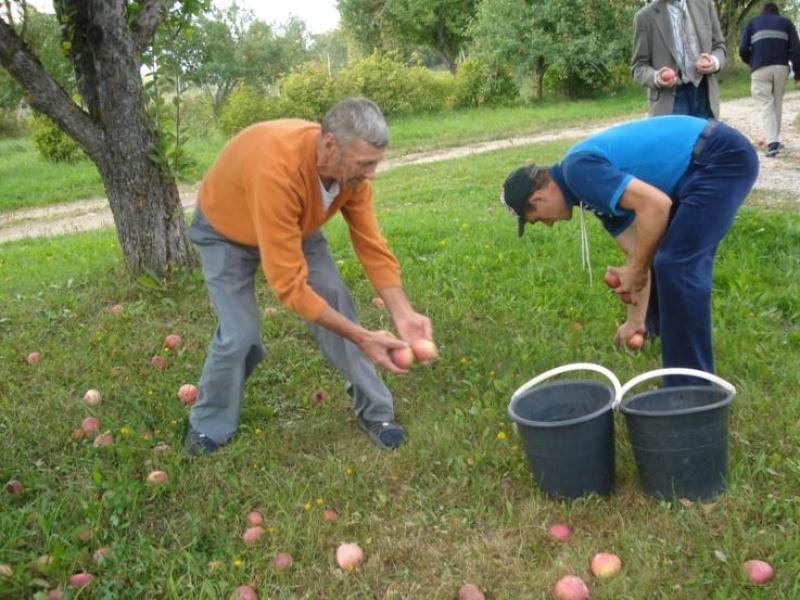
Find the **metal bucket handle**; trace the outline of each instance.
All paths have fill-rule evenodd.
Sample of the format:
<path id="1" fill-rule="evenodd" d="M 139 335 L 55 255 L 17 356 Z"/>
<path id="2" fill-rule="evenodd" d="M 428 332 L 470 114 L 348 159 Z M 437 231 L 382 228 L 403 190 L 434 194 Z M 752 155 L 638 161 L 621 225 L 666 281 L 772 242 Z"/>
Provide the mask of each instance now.
<path id="1" fill-rule="evenodd" d="M 592 363 L 573 363 L 554 368 L 534 377 L 515 391 L 511 398 L 511 402 L 526 392 L 531 388 L 545 380 L 557 375 L 567 372 L 582 370 L 592 371 L 597 372 L 607 377 L 612 383 L 615 393 L 615 398 L 621 397 L 621 385 L 618 378 L 609 370 L 603 366 Z"/>
<path id="2" fill-rule="evenodd" d="M 621 403 L 624 396 L 634 387 L 644 381 L 657 377 L 672 375 L 681 375 L 697 377 L 711 381 L 727 391 L 735 398 L 736 392 L 736 388 L 729 382 L 714 374 L 699 370 L 687 368 L 673 367 L 675 368 L 665 368 L 653 370 L 639 375 L 625 383 L 621 388 L 617 388 L 617 395 L 611 408 L 617 409 Z"/>

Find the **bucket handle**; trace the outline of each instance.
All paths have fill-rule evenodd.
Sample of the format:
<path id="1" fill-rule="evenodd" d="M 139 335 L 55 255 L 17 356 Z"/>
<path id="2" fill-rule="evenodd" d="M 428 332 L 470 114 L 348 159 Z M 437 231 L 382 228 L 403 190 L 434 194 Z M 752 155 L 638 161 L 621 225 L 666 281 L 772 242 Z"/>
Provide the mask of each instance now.
<path id="1" fill-rule="evenodd" d="M 593 371 L 601 374 L 607 377 L 612 383 L 615 393 L 615 398 L 621 398 L 621 385 L 618 378 L 608 369 L 600 365 L 592 363 L 572 363 L 551 369 L 534 377 L 515 391 L 511 399 L 512 401 L 523 394 L 536 385 L 554 376 L 567 372 L 582 370 Z"/>
<path id="2" fill-rule="evenodd" d="M 704 379 L 716 384 L 727 391 L 734 397 L 736 393 L 736 388 L 729 382 L 714 374 L 700 370 L 687 368 L 674 367 L 653 370 L 639 375 L 626 382 L 622 387 L 617 389 L 617 395 L 613 404 L 613 408 L 617 410 L 624 396 L 634 387 L 644 381 L 657 377 L 672 375 L 680 375 L 691 376 Z"/>

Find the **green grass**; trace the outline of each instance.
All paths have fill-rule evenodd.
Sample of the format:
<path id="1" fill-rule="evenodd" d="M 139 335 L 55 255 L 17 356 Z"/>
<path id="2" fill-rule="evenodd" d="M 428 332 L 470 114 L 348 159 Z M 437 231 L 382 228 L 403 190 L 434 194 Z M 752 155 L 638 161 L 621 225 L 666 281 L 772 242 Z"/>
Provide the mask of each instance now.
<path id="1" fill-rule="evenodd" d="M 482 141 L 535 134 L 562 127 L 577 126 L 646 113 L 645 93 L 640 87 L 631 85 L 618 93 L 594 100 L 572 101 L 548 99 L 527 106 L 495 107 L 396 116 L 390 119 L 391 137 L 389 158 L 413 152 L 464 145 Z M 14 210 L 44 206 L 86 198 L 99 198 L 105 195 L 100 177 L 94 165 L 87 159 L 71 164 L 51 164 L 41 159 L 28 138 L 0 140 L 0 213 Z M 196 164 L 185 173 L 181 183 L 189 186 L 200 181 L 226 140 L 217 132 L 204 137 L 190 136 L 187 145 L 187 152 Z M 749 95 L 749 75 L 744 69 L 724 74 L 722 88 L 723 97 L 727 99 Z"/>
<path id="2" fill-rule="evenodd" d="M 638 354 L 614 349 L 611 340 L 624 311 L 597 279 L 591 286 L 581 268 L 577 221 L 550 229 L 535 227 L 520 241 L 513 220 L 497 204 L 497 186 L 510 168 L 527 159 L 550 162 L 567 146 L 564 142 L 391 170 L 376 180 L 380 223 L 403 267 L 405 285 L 414 305 L 433 319 L 441 360 L 404 376 L 385 376 L 410 439 L 401 450 L 387 454 L 371 447 L 349 413 L 342 378 L 321 359 L 301 320 L 283 310 L 261 322 L 270 355 L 249 380 L 239 432 L 223 452 L 188 462 L 177 451 L 187 411 L 174 397 L 179 384 L 197 381 L 214 323 L 200 274 L 178 274 L 160 290 L 127 283 L 113 231 L 4 244 L 0 249 L 0 432 L 3 438 L 2 482 L 16 476 L 27 486 L 23 495 L 0 494 L 0 563 L 11 565 L 13 576 L 0 580 L 1 598 L 31 597 L 38 590 L 63 584 L 71 573 L 85 569 L 98 577 L 81 598 L 221 598 L 248 581 L 266 598 L 454 598 L 463 582 L 474 581 L 493 599 L 545 598 L 558 577 L 574 572 L 590 582 L 594 599 L 796 598 L 800 593 L 796 523 L 800 520 L 797 371 L 800 362 L 799 215 L 744 206 L 719 252 L 715 278 L 715 341 L 719 373 L 737 386 L 739 393 L 730 415 L 730 488 L 713 507 L 653 501 L 640 492 L 623 419 L 617 414 L 617 486 L 610 498 L 589 497 L 566 504 L 546 499 L 534 485 L 505 408 L 511 393 L 534 374 L 571 361 L 603 363 L 624 380 L 660 365 L 657 344 Z M 326 229 L 332 250 L 368 327 L 391 327 L 386 313 L 369 305 L 372 295 L 337 217 Z M 587 560 L 597 551 L 614 551 L 624 560 L 623 574 L 608 582 L 592 582 Z M 99 450 L 69 434 L 91 413 L 115 436 L 115 445 Z M 621 257 L 592 218 L 589 227 L 595 276 Z M 332 557 L 337 544 L 356 540 L 366 551 L 366 563 L 350 574 L 338 572 Z M 763 589 L 745 584 L 738 565 L 751 557 L 773 563 L 776 578 Z M 241 543 L 246 513 L 254 508 L 265 514 L 267 535 L 253 548 Z M 573 538 L 564 545 L 549 540 L 545 528 L 556 520 L 573 525 Z M 294 568 L 279 577 L 269 568 L 271 557 L 282 550 L 295 556 Z M 155 467 L 169 472 L 165 488 L 148 488 L 143 479 Z M 179 332 L 185 344 L 178 353 L 167 353 L 160 345 L 168 332 Z M 103 404 L 89 409 L 80 400 L 89 387 L 102 391 Z M 339 520 L 324 525 L 319 516 L 327 505 L 339 510 Z M 168 369 L 156 372 L 148 363 L 156 352 L 167 357 Z M 95 565 L 91 556 L 98 547 L 111 547 L 111 559 Z M 37 367 L 26 365 L 23 357 L 37 349 L 44 357 Z M 258 291 L 262 305 L 276 303 L 261 281 Z M 161 456 L 151 450 L 160 440 L 176 449 Z M 321 405 L 310 400 L 318 387 L 330 393 Z M 35 569 L 40 555 L 53 556 L 52 566 Z M 108 308 L 120 301 L 125 314 L 114 317 Z"/>

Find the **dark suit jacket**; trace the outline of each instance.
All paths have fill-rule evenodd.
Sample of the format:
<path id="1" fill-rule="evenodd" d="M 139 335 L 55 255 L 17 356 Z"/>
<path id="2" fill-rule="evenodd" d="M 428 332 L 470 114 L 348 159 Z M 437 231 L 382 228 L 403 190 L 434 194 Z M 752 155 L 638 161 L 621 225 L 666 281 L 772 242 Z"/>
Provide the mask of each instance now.
<path id="1" fill-rule="evenodd" d="M 659 88 L 655 83 L 655 72 L 665 66 L 677 70 L 678 58 L 675 50 L 676 46 L 666 0 L 655 0 L 636 13 L 634 20 L 634 46 L 631 69 L 635 81 L 648 89 L 649 114 L 654 115 L 672 114 L 674 102 L 675 88 Z M 715 56 L 719 62 L 719 69 L 723 68 L 727 55 L 725 41 L 712 0 L 687 0 L 687 6 L 698 36 L 700 51 Z M 715 117 L 719 118 L 719 86 L 716 74 L 705 75 L 708 81 L 709 102 Z"/>

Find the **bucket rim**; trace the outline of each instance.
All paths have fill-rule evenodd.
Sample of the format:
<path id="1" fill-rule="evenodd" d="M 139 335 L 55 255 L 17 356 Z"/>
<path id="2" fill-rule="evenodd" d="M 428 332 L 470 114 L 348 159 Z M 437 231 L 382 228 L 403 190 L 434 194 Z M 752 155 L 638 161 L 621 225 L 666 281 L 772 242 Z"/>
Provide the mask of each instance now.
<path id="1" fill-rule="evenodd" d="M 677 386 L 666 388 L 662 387 L 657 389 L 643 391 L 623 399 L 619 407 L 621 413 L 628 415 L 647 417 L 662 417 L 679 416 L 707 412 L 732 404 L 735 394 L 728 390 L 706 386 L 689 385 L 685 386 Z M 701 406 L 670 410 L 647 410 L 632 408 L 628 405 L 632 402 L 644 396 L 655 394 L 676 391 L 695 390 L 698 389 L 708 390 L 718 392 L 723 392 L 724 396 L 719 400 L 713 403 Z"/>
<path id="2" fill-rule="evenodd" d="M 517 424 L 533 427 L 542 428 L 552 428 L 569 426 L 579 424 L 590 420 L 596 418 L 606 412 L 613 411 L 614 395 L 614 390 L 609 386 L 601 382 L 589 379 L 568 380 L 556 381 L 543 384 L 523 394 L 514 396 L 509 403 L 507 411 L 510 418 Z M 516 407 L 522 399 L 526 398 L 531 394 L 554 387 L 560 387 L 571 383 L 583 383 L 602 388 L 608 391 L 609 395 L 609 401 L 599 408 L 585 415 L 557 421 L 537 421 L 523 418 L 516 413 Z"/>

